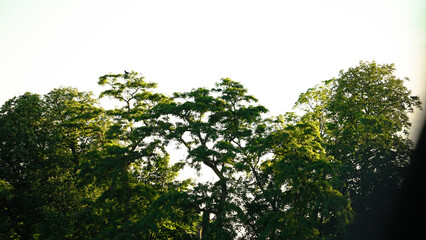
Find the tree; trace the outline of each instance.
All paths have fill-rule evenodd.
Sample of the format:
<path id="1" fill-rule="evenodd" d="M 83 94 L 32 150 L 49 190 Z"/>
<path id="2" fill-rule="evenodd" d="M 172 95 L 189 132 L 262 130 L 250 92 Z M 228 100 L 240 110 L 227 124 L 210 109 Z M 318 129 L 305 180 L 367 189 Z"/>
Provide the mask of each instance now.
<path id="1" fill-rule="evenodd" d="M 391 195 L 382 195 L 393 191 L 399 187 L 404 176 L 404 171 L 410 160 L 409 156 L 413 148 L 413 143 L 408 137 L 408 131 L 411 125 L 408 114 L 413 112 L 416 107 L 420 109 L 421 103 L 417 96 L 412 96 L 410 91 L 402 84 L 409 79 L 398 79 L 394 74 L 396 67 L 392 64 L 379 65 L 374 62 L 360 62 L 359 66 L 340 72 L 339 77 L 325 82 L 318 87 L 309 90 L 301 95 L 295 106 L 304 108 L 306 114 L 301 118 L 315 119 L 323 129 L 322 136 L 325 140 L 326 151 L 337 160 L 342 161 L 341 179 L 345 181 L 345 186 L 341 189 L 343 193 L 349 193 L 356 216 L 355 227 L 359 223 L 367 221 L 377 222 L 376 218 L 385 219 L 384 215 L 391 205 Z M 358 229 L 353 231 L 363 232 Z"/>
<path id="2" fill-rule="evenodd" d="M 390 203 L 387 192 L 399 188 L 414 143 L 407 137 L 410 124 L 408 115 L 421 105 L 420 100 L 403 86 L 404 80 L 394 76 L 394 65 L 361 62 L 359 66 L 340 72 L 339 77 L 326 81 L 301 94 L 295 106 L 304 114 L 287 113 L 283 116 L 266 118 L 268 110 L 239 83 L 226 78 L 221 80 L 212 88 L 197 88 L 187 92 L 175 93 L 170 97 L 154 91 L 157 84 L 145 81 L 143 76 L 133 71 L 122 74 L 108 74 L 100 77 L 97 84 L 106 87 L 99 98 L 107 97 L 119 103 L 117 107 L 105 111 L 91 93 L 71 88 L 55 89 L 43 96 L 31 93 L 10 99 L 0 109 L 0 238 L 11 239 L 275 239 L 327 239 L 376 238 L 362 222 L 378 228 Z M 179 181 L 176 177 L 184 165 L 199 171 L 207 169 L 216 174 L 213 182 L 194 182 L 190 179 Z M 171 159 L 168 150 L 171 145 L 186 149 L 186 159 Z M 346 232 L 353 218 L 354 222 Z"/>
<path id="3" fill-rule="evenodd" d="M 238 237 L 242 239 L 280 239 L 285 237 L 305 239 L 318 236 L 329 237 L 337 234 L 350 221 L 351 211 L 348 199 L 335 189 L 338 162 L 330 162 L 319 142 L 319 134 L 314 125 L 304 124 L 277 129 L 272 126 L 280 124 L 261 116 L 268 111 L 265 107 L 251 104 L 257 101 L 253 96 L 247 95 L 247 91 L 240 83 L 227 79 L 223 79 L 212 89 L 199 88 L 187 93 L 174 93 L 173 102 L 159 105 L 155 112 L 157 118 L 162 119 L 166 138 L 178 142 L 188 150 L 187 164 L 199 170 L 203 166 L 210 168 L 217 176 L 217 182 L 201 184 L 194 189 L 194 194 L 199 198 L 197 207 L 202 215 L 201 225 L 204 239 L 234 239 Z M 304 195 L 296 204 L 294 200 L 298 193 Z M 293 148 L 295 152 L 287 152 L 287 148 Z M 290 195 L 288 189 L 296 189 Z"/>
<path id="4" fill-rule="evenodd" d="M 42 125 L 43 104 L 39 95 L 28 93 L 23 95 L 9 100 L 2 106 L 0 114 L 0 179 L 4 180 L 7 194 L 9 199 L 2 208 L 7 208 L 8 220 L 14 237 L 30 238 L 34 230 L 34 226 L 28 221 L 39 222 L 40 218 L 40 213 L 38 209 L 40 201 L 33 201 L 32 193 L 37 189 L 38 173 L 43 174 L 42 169 L 44 168 L 42 151 L 38 141 L 40 137 L 45 135 Z"/>
<path id="5" fill-rule="evenodd" d="M 251 171 L 255 176 L 257 184 L 252 184 L 251 193 L 254 197 L 254 201 L 247 202 L 247 209 L 255 239 L 331 239 L 344 230 L 351 220 L 352 214 L 349 199 L 337 190 L 341 183 L 337 177 L 340 163 L 327 155 L 321 144 L 318 127 L 314 124 L 300 122 L 296 124 L 281 122 L 281 127 L 274 131 L 270 139 L 273 156 L 259 164 L 257 174 L 254 167 Z"/>
<path id="6" fill-rule="evenodd" d="M 108 96 L 123 103 L 125 105 L 106 112 L 112 122 L 105 134 L 105 142 L 100 150 L 92 152 L 90 156 L 94 163 L 86 169 L 88 177 L 95 177 L 95 184 L 99 185 L 104 190 L 98 200 L 96 208 L 101 209 L 98 217 L 101 231 L 97 238 L 102 239 L 112 236 L 118 239 L 136 238 L 141 239 L 190 239 L 195 237 L 196 230 L 194 222 L 198 217 L 185 201 L 181 201 L 177 196 L 182 196 L 191 182 L 187 181 L 180 182 L 175 179 L 182 165 L 178 164 L 170 166 L 168 154 L 158 133 L 158 122 L 148 114 L 151 109 L 161 103 L 169 102 L 168 98 L 161 94 L 154 93 L 150 90 L 156 87 L 155 83 L 145 82 L 143 76 L 133 71 L 130 73 L 105 75 L 99 78 L 99 85 L 110 87 L 101 93 L 101 97 Z"/>
<path id="7" fill-rule="evenodd" d="M 104 112 L 91 92 L 81 92 L 73 88 L 59 88 L 51 91 L 43 97 L 43 104 L 45 108 L 43 128 L 48 132 L 45 137 L 43 157 L 46 166 L 44 172 L 47 177 L 40 182 L 38 199 L 43 203 L 42 210 L 43 220 L 37 224 L 37 236 L 41 239 L 55 239 L 59 238 L 72 239 L 88 239 L 93 233 L 92 229 L 93 225 L 85 220 L 91 217 L 88 211 L 87 202 L 93 202 L 100 190 L 92 185 L 81 185 L 79 178 L 80 166 L 85 163 L 87 154 L 95 149 L 99 149 L 106 127 Z"/>
<path id="8" fill-rule="evenodd" d="M 97 138 L 97 133 L 100 128 L 98 124 L 94 124 L 100 113 L 99 109 L 94 106 L 95 100 L 87 93 L 83 93 L 71 88 L 54 89 L 43 97 L 35 94 L 27 93 L 19 97 L 9 100 L 2 108 L 0 118 L 0 137 L 1 141 L 0 158 L 2 168 L 0 177 L 10 184 L 12 199 L 8 208 L 9 209 L 11 225 L 15 227 L 16 237 L 27 239 L 38 237 L 45 239 L 57 238 L 76 239 L 82 239 L 83 236 L 78 234 L 87 234 L 85 226 L 79 225 L 78 214 L 82 210 L 80 202 L 85 199 L 87 188 L 77 187 L 77 174 L 82 155 L 94 146 Z"/>
<path id="9" fill-rule="evenodd" d="M 13 220 L 13 216 L 16 216 L 14 212 L 15 208 L 13 202 L 14 197 L 13 194 L 13 187 L 8 183 L 0 178 L 0 237 L 3 239 L 14 239 L 19 238 L 19 234 L 17 232 L 18 227 L 14 218 Z"/>
<path id="10" fill-rule="evenodd" d="M 257 101 L 254 97 L 250 96 L 240 83 L 227 79 L 223 79 L 212 89 L 199 88 L 186 93 L 174 93 L 173 102 L 160 105 L 155 113 L 162 119 L 166 138 L 177 142 L 186 148 L 188 154 L 186 160 L 188 165 L 198 170 L 203 166 L 210 168 L 219 179 L 213 184 L 208 183 L 199 185 L 194 191 L 199 200 L 197 208 L 203 214 L 201 223 L 203 239 L 233 239 L 237 233 L 236 228 L 240 225 L 237 221 L 239 208 L 232 196 L 235 196 L 236 172 L 234 166 L 244 160 L 239 149 L 245 143 L 245 139 L 254 134 L 249 126 L 256 124 L 262 113 L 268 111 L 262 106 L 254 106 L 250 104 Z M 212 213 L 214 218 L 210 219 Z"/>

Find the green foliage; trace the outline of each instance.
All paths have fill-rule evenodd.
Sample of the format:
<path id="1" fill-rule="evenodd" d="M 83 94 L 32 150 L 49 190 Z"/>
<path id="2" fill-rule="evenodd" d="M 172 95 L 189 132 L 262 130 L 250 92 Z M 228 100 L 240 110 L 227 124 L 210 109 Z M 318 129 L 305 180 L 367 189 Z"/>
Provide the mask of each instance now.
<path id="1" fill-rule="evenodd" d="M 257 239 L 329 239 L 334 237 L 348 225 L 352 217 L 352 213 L 349 200 L 337 190 L 341 183 L 337 178 L 338 170 L 340 163 L 327 156 L 320 143 L 319 131 L 315 124 L 309 123 L 299 123 L 295 125 L 287 124 L 273 133 L 274 142 L 272 159 L 265 161 L 261 164 L 261 173 L 264 187 L 258 186 L 261 190 L 253 193 L 257 200 L 248 204 L 249 215 L 255 226 L 254 231 L 257 235 Z"/>
<path id="2" fill-rule="evenodd" d="M 102 239 L 110 238 L 119 239 L 127 239 L 131 238 L 140 239 L 188 239 L 196 233 L 193 219 L 198 218 L 188 206 L 180 206 L 179 199 L 171 196 L 187 189 L 189 181 L 179 182 L 175 180 L 177 174 L 181 167 L 179 164 L 170 166 L 168 155 L 162 142 L 158 137 L 159 127 L 156 119 L 150 117 L 150 110 L 159 103 L 168 102 L 168 98 L 160 94 L 153 93 L 150 89 L 155 88 L 156 84 L 144 82 L 143 78 L 140 74 L 134 72 L 127 74 L 107 75 L 100 77 L 99 84 L 110 87 L 101 93 L 101 97 L 108 96 L 123 102 L 124 106 L 107 111 L 107 115 L 111 121 L 111 127 L 105 132 L 105 143 L 101 149 L 91 152 L 90 157 L 92 161 L 85 171 L 84 178 L 92 179 L 92 183 L 102 189 L 101 194 L 94 204 L 99 210 L 97 220 L 101 230 L 96 237 Z M 169 207 L 167 211 L 158 208 L 164 208 L 167 202 Z M 158 203 L 165 203 L 164 207 Z"/>
<path id="3" fill-rule="evenodd" d="M 327 153 L 342 162 L 340 178 L 345 182 L 345 186 L 341 188 L 342 193 L 349 194 L 352 202 L 352 206 L 356 214 L 353 232 L 361 231 L 356 229 L 357 224 L 368 221 L 373 225 L 374 219 L 388 211 L 391 206 L 391 196 L 383 197 L 385 193 L 395 191 L 400 185 L 404 175 L 404 171 L 410 160 L 410 153 L 413 148 L 413 143 L 408 137 L 408 131 L 411 125 L 408 114 L 413 112 L 415 108 L 421 109 L 421 102 L 417 96 L 412 96 L 410 91 L 403 85 L 405 79 L 398 78 L 394 75 L 395 69 L 393 64 L 378 65 L 374 62 L 360 62 L 359 66 L 340 72 L 339 77 L 325 82 L 301 95 L 295 106 L 305 111 L 301 119 L 316 119 L 322 129 L 321 133 Z M 305 108 L 308 104 L 311 108 Z"/>
<path id="4" fill-rule="evenodd" d="M 14 198 L 13 193 L 13 187 L 8 183 L 0 178 L 0 237 L 3 239 L 15 239 L 19 238 L 19 234 L 17 232 L 17 228 L 16 223 L 13 218 L 13 202 L 12 202 Z"/>
<path id="5" fill-rule="evenodd" d="M 0 158 L 3 168 L 0 176 L 13 186 L 13 200 L 10 208 L 17 234 L 25 239 L 37 236 L 44 239 L 54 239 L 60 237 L 70 239 L 79 239 L 77 232 L 84 233 L 84 229 L 78 229 L 77 215 L 81 209 L 80 202 L 84 199 L 86 188 L 77 188 L 76 171 L 79 164 L 79 156 L 88 151 L 89 147 L 97 135 L 95 133 L 99 127 L 92 124 L 101 111 L 91 105 L 96 101 L 90 98 L 90 94 L 80 93 L 74 89 L 67 89 L 55 89 L 42 98 L 37 95 L 27 93 L 20 97 L 10 100 L 2 107 L 1 122 L 1 146 Z"/>
<path id="6" fill-rule="evenodd" d="M 42 96 L 30 93 L 10 99 L 0 108 L 0 239 L 11 239 L 338 239 L 356 231 L 356 224 L 378 214 L 374 210 L 378 206 L 388 204 L 389 200 L 374 198 L 384 189 L 397 188 L 401 182 L 404 170 L 408 163 L 412 144 L 407 135 L 410 125 L 408 114 L 421 106 L 419 99 L 403 86 L 403 80 L 394 76 L 395 66 L 361 62 L 359 66 L 340 73 L 339 77 L 324 82 L 301 94 L 295 106 L 302 114 L 287 113 L 283 116 L 266 118 L 267 108 L 257 104 L 257 99 L 249 94 L 242 84 L 228 79 L 222 79 L 212 89 L 200 88 L 168 96 L 155 92 L 156 84 L 145 81 L 141 74 L 134 72 L 100 76 L 98 83 L 105 88 L 100 97 L 107 97 L 118 102 L 118 108 L 104 110 L 92 94 L 72 88 L 57 88 Z M 178 172 L 185 166 L 198 170 L 208 168 L 216 175 L 215 182 L 194 182 L 190 180 L 177 180 Z M 186 149 L 186 158 L 180 161 L 171 158 L 167 150 L 172 145 Z"/>
<path id="7" fill-rule="evenodd" d="M 204 165 L 212 170 L 219 179 L 209 188 L 201 187 L 197 189 L 204 189 L 196 194 L 200 195 L 197 207 L 204 217 L 201 224 L 203 239 L 233 239 L 237 234 L 237 230 L 234 224 L 238 217 L 237 213 L 242 211 L 233 198 L 237 182 L 235 176 L 239 168 L 244 165 L 244 158 L 242 154 L 242 145 L 255 133 L 251 127 L 261 119 L 261 114 L 268 111 L 262 106 L 254 106 L 249 103 L 258 101 L 252 96 L 246 95 L 247 91 L 240 83 L 227 79 L 223 79 L 212 89 L 199 88 L 185 93 L 175 93 L 171 102 L 158 105 L 153 114 L 162 121 L 163 133 L 166 139 L 173 140 L 185 147 L 188 153 L 187 158 L 188 165 L 198 170 Z M 209 219 L 210 214 L 214 215 L 214 221 Z"/>

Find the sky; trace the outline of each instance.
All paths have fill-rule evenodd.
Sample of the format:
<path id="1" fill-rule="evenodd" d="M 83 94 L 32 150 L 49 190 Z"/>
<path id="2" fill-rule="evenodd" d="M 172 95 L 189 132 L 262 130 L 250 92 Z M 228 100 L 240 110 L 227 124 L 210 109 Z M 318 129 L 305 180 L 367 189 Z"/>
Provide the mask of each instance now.
<path id="1" fill-rule="evenodd" d="M 240 82 L 275 116 L 290 111 L 299 94 L 323 80 L 338 76 L 339 70 L 357 66 L 360 60 L 381 63 L 395 63 L 398 77 L 407 77 L 411 79 L 408 85 L 415 95 L 425 96 L 426 74 L 424 67 L 426 63 L 426 2 L 421 0 L 341 0 L 255 1 L 249 0 L 237 1 L 229 0 L 201 1 L 172 0 L 138 1 L 77 0 L 69 1 L 45 0 L 0 0 L 0 104 L 27 91 L 42 94 L 61 86 L 71 86 L 83 91 L 101 92 L 101 88 L 97 86 L 98 77 L 108 73 L 121 73 L 132 70 L 142 73 L 147 81 L 158 82 L 159 91 L 169 94 L 178 91 L 187 91 L 199 87 L 211 87 L 222 78 L 227 77 Z M 423 112 L 413 116 L 414 129 L 411 138 L 417 139 L 416 130 L 421 124 Z"/>

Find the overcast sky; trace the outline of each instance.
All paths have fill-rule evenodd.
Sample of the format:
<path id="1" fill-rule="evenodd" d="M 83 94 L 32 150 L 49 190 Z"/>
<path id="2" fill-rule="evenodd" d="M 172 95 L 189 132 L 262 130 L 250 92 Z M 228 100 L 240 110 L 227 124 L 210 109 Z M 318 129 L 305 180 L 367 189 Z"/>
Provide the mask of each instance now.
<path id="1" fill-rule="evenodd" d="M 400 77 L 408 77 L 412 80 L 409 86 L 415 94 L 424 96 L 425 84 L 424 60 L 426 55 L 426 24 L 422 14 L 426 12 L 424 0 L 351 0 L 233 1 L 208 1 L 162 0 L 142 1 L 116 1 L 0 0 L 0 103 L 28 91 L 43 94 L 58 86 L 73 86 L 81 90 L 99 92 L 96 79 L 103 74 L 134 70 L 143 74 L 148 81 L 157 82 L 160 90 L 166 93 L 185 91 L 198 87 L 210 87 L 221 78 L 227 77 L 240 82 L 275 115 L 290 111 L 299 94 L 320 81 L 338 76 L 339 70 L 358 65 L 360 60 L 382 63 L 395 63 Z M 420 120 L 414 120 L 416 128 Z"/>

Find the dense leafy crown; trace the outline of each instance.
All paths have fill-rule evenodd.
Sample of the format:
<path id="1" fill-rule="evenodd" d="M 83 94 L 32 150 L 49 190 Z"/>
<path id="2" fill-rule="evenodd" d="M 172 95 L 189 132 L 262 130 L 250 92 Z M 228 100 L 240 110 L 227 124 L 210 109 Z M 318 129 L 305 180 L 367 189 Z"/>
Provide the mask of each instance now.
<path id="1" fill-rule="evenodd" d="M 101 76 L 97 84 L 105 88 L 98 98 L 108 97 L 119 105 L 111 109 L 103 109 L 98 100 L 90 93 L 71 88 L 55 89 L 43 96 L 31 93 L 10 99 L 0 108 L 0 239 L 335 239 L 368 238 L 368 229 L 360 231 L 360 223 L 375 221 L 391 203 L 383 192 L 399 188 L 413 145 L 408 138 L 409 114 L 421 106 L 420 100 L 403 85 L 405 79 L 396 78 L 394 65 L 361 62 L 359 66 L 340 72 L 339 76 L 314 87 L 301 94 L 295 106 L 299 114 L 289 113 L 276 117 L 266 117 L 267 108 L 261 106 L 242 84 L 227 78 L 222 79 L 212 88 L 197 88 L 187 92 L 179 92 L 169 96 L 156 92 L 156 83 L 146 82 L 143 76 L 135 71 Z M 178 178 L 179 171 L 186 166 L 199 172 L 208 170 L 214 174 L 212 182 Z M 184 159 L 171 159 L 170 150 L 172 146 L 181 148 L 185 153 Z"/>

